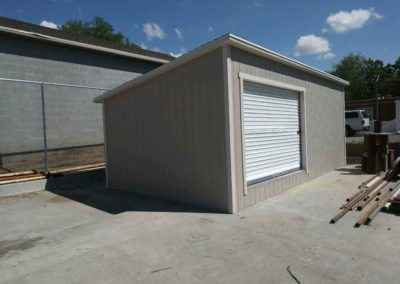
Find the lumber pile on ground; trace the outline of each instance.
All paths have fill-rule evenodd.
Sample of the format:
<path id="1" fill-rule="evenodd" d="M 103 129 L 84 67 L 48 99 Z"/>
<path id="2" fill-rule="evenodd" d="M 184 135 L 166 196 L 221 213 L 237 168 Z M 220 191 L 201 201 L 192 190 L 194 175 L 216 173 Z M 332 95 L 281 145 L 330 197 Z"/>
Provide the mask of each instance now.
<path id="1" fill-rule="evenodd" d="M 45 178 L 45 175 L 39 172 L 35 171 L 25 171 L 21 172 L 9 173 L 4 174 L 0 174 L 0 185 L 13 183 L 31 181 L 37 180 Z"/>
<path id="2" fill-rule="evenodd" d="M 46 178 L 52 176 L 56 176 L 82 173 L 92 171 L 103 169 L 105 167 L 105 163 L 104 162 L 100 163 L 96 163 L 73 167 L 69 167 L 52 170 L 46 173 L 33 170 L 27 171 L 10 173 L 0 174 L 0 185 L 7 184 L 23 182 L 32 181 Z"/>
<path id="3" fill-rule="evenodd" d="M 74 173 L 79 173 L 96 170 L 102 169 L 105 167 L 105 163 L 104 162 L 100 162 L 100 163 L 89 164 L 81 166 L 69 167 L 52 170 L 49 171 L 48 175 L 62 175 Z"/>
<path id="4" fill-rule="evenodd" d="M 360 217 L 354 226 L 358 227 L 369 224 L 381 210 L 384 207 L 389 203 L 396 200 L 400 197 L 400 182 L 398 179 L 398 175 L 400 171 L 400 159 L 397 159 L 392 170 L 388 171 L 385 175 L 376 175 L 359 186 L 359 191 L 347 199 L 345 203 L 340 207 L 337 213 L 330 221 L 331 225 L 338 221 L 350 211 L 360 211 Z"/>

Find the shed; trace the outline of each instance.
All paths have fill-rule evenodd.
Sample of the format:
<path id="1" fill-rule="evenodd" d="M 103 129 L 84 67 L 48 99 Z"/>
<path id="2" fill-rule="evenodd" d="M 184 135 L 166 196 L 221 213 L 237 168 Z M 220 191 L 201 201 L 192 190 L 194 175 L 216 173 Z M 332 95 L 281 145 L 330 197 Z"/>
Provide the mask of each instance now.
<path id="1" fill-rule="evenodd" d="M 236 213 L 243 209 L 311 179 L 345 165 L 344 88 L 348 82 L 262 47 L 232 34 L 227 34 L 201 46 L 183 56 L 96 98 L 95 101 L 103 103 L 106 156 L 107 187 L 113 189 L 128 190 L 225 212 Z"/>

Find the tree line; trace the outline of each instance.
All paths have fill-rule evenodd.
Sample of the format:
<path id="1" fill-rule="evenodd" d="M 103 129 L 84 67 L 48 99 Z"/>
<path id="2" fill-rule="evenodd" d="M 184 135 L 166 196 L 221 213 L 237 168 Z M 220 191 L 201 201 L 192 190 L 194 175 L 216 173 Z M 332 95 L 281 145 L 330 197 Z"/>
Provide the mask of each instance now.
<path id="1" fill-rule="evenodd" d="M 113 26 L 109 23 L 102 17 L 94 17 L 91 21 L 71 20 L 66 22 L 60 26 L 60 30 L 74 35 L 89 36 L 101 40 L 122 46 L 132 47 L 139 47 L 132 42 L 120 32 L 115 32 Z"/>
<path id="2" fill-rule="evenodd" d="M 394 64 L 384 64 L 382 60 L 369 58 L 363 56 L 358 54 L 350 54 L 345 57 L 336 65 L 331 73 L 332 74 L 350 82 L 350 85 L 346 89 L 346 100 L 375 98 L 376 94 L 379 96 L 400 96 L 400 57 L 396 60 Z"/>
<path id="3" fill-rule="evenodd" d="M 350 82 L 350 84 L 346 89 L 346 100 L 374 98 L 377 93 L 380 96 L 400 96 L 400 57 L 396 60 L 394 64 L 384 64 L 382 60 L 377 59 L 367 58 L 358 54 L 350 54 L 342 59 L 333 69 L 330 73 Z M 113 26 L 101 17 L 94 17 L 91 21 L 69 20 L 62 25 L 60 29 L 66 32 L 77 35 L 85 35 L 123 46 L 128 46 L 139 47 L 119 32 L 115 32 Z"/>

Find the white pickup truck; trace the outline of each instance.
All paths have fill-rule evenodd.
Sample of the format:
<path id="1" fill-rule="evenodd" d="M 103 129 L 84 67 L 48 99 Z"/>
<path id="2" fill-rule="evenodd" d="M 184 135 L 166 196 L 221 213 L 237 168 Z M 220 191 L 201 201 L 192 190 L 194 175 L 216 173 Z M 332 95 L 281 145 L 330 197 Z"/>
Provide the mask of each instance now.
<path id="1" fill-rule="evenodd" d="M 370 121 L 368 113 L 364 110 L 350 110 L 345 112 L 346 132 L 346 136 L 352 136 L 358 131 L 369 130 L 370 128 Z"/>

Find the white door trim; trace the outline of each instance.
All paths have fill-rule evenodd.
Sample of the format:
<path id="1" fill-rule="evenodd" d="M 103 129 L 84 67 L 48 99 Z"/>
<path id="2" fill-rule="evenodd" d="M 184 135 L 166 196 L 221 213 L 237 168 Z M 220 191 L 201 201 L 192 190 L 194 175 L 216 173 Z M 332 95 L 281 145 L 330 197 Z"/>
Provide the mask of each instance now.
<path id="1" fill-rule="evenodd" d="M 258 83 L 270 86 L 284 89 L 289 90 L 296 91 L 301 93 L 305 93 L 306 89 L 303 87 L 298 86 L 289 84 L 282 82 L 277 81 L 256 76 L 240 72 L 239 74 L 239 78 L 243 81 L 248 81 L 256 83 Z"/>
<path id="2" fill-rule="evenodd" d="M 225 110 L 225 148 L 226 160 L 225 165 L 227 178 L 226 183 L 227 181 L 228 193 L 228 207 L 231 213 L 237 213 L 238 209 L 236 189 L 236 162 L 234 148 L 235 147 L 234 132 L 233 121 L 234 123 L 233 108 L 232 75 L 231 50 L 231 46 L 225 45 L 222 50 L 223 55 L 222 58 L 222 64 L 224 71 L 224 88 Z"/>
<path id="3" fill-rule="evenodd" d="M 282 82 L 261 77 L 248 74 L 247 73 L 239 72 L 238 77 L 239 77 L 240 103 L 240 123 L 242 159 L 243 188 L 243 194 L 246 195 L 248 194 L 248 188 L 246 180 L 246 174 L 244 158 L 245 141 L 244 137 L 243 124 L 243 118 L 242 97 L 243 91 L 244 81 L 247 81 L 261 84 L 269 86 L 293 91 L 299 92 L 300 116 L 300 120 L 301 134 L 300 138 L 301 144 L 301 159 L 302 169 L 307 175 L 309 174 L 308 159 L 308 149 L 307 145 L 308 140 L 306 122 L 306 88 Z"/>

